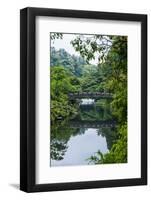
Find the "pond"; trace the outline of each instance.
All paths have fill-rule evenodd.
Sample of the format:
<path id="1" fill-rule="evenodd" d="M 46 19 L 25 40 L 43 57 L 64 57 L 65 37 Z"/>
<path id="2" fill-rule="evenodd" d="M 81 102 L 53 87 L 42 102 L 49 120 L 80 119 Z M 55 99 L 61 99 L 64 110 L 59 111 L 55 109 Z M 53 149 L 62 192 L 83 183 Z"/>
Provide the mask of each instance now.
<path id="1" fill-rule="evenodd" d="M 74 118 L 63 121 L 59 120 L 54 124 L 56 125 L 51 124 L 51 134 L 50 141 L 51 139 L 50 156 L 50 167 L 57 166 L 65 166 L 80 165 L 95 164 L 90 161 L 90 157 L 94 155 L 95 153 L 99 151 L 104 154 L 110 151 L 112 145 L 116 139 L 116 124 L 111 112 L 110 105 L 107 100 L 102 100 L 96 101 L 93 99 L 81 99 L 79 105 L 78 114 Z"/>

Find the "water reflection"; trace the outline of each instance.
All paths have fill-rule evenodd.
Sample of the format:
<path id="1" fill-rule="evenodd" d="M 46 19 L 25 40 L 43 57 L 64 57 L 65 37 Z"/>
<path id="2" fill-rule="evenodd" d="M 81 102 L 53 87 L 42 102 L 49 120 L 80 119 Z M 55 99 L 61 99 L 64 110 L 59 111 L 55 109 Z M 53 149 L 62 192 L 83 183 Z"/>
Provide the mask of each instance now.
<path id="1" fill-rule="evenodd" d="M 96 101 L 93 99 L 81 99 L 80 105 L 89 105 L 90 103 L 90 105 L 94 103 Z"/>
<path id="2" fill-rule="evenodd" d="M 106 153 L 108 150 L 106 140 L 106 138 L 102 136 L 98 136 L 98 130 L 89 128 L 90 129 L 86 129 L 83 135 L 80 134 L 75 136 L 71 136 L 68 142 L 67 141 L 67 146 L 68 150 L 66 150 L 66 152 L 63 158 L 63 159 L 56 160 L 52 160 L 51 165 L 54 166 L 76 165 L 81 165 L 89 163 L 88 162 L 87 158 L 89 158 L 92 154 L 93 153 L 98 151 L 98 148 L 102 153 Z"/>
<path id="3" fill-rule="evenodd" d="M 50 163 L 51 166 L 59 166 L 78 165 L 82 165 L 89 164 L 88 158 L 99 150 L 103 154 L 108 152 L 117 138 L 116 133 L 116 124 L 111 114 L 111 111 L 108 104 L 101 104 L 101 101 L 96 102 L 92 99 L 83 99 L 80 103 L 79 110 L 78 114 L 72 119 L 68 119 L 64 121 L 62 120 L 55 122 L 55 124 L 51 124 L 51 135 L 50 158 L 51 156 Z M 103 102 L 107 103 L 104 100 Z"/>

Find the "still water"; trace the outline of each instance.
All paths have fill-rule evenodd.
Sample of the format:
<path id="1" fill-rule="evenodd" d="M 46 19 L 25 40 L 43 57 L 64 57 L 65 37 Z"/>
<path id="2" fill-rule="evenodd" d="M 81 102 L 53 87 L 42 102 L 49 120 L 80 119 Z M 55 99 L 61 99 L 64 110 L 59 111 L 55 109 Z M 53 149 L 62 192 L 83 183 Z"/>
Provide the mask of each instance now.
<path id="1" fill-rule="evenodd" d="M 51 136 L 50 140 L 51 145 L 50 152 L 50 166 L 63 166 L 80 165 L 84 165 L 91 164 L 89 158 L 97 152 L 99 151 L 103 154 L 108 153 L 114 141 L 116 136 L 115 125 L 114 120 L 111 114 L 111 112 L 108 106 L 103 105 L 97 105 L 94 99 L 82 99 L 80 103 L 78 114 L 74 119 L 65 121 L 58 121 L 55 125 L 51 127 Z"/>

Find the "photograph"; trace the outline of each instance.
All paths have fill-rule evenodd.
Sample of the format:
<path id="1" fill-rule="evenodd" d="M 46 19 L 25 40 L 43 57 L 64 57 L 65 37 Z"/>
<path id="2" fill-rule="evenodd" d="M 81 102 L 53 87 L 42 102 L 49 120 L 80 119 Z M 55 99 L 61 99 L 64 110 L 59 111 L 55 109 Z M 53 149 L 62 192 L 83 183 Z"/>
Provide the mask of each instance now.
<path id="1" fill-rule="evenodd" d="M 127 52 L 128 35 L 116 35 L 72 33 L 50 32 L 50 117 L 50 167 L 69 166 L 115 164 L 124 163 L 128 162 L 127 148 L 128 144 L 127 117 Z"/>
<path id="2" fill-rule="evenodd" d="M 21 10 L 20 47 L 20 126 L 20 190 L 27 192 L 37 192 L 116 187 L 147 185 L 147 65 L 147 15 L 143 14 L 94 11 L 28 7 Z"/>

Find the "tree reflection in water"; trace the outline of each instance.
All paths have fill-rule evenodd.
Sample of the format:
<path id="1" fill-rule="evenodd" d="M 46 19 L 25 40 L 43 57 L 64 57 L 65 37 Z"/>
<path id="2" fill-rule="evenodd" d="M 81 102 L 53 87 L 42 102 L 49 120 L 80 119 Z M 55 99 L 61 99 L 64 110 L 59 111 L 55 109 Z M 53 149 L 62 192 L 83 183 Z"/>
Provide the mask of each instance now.
<path id="1" fill-rule="evenodd" d="M 85 105 L 82 104 L 80 105 L 78 114 L 74 117 L 74 119 L 59 120 L 54 123 L 51 124 L 51 134 L 50 138 L 51 142 L 50 149 L 50 154 L 51 160 L 50 165 L 53 166 L 52 163 L 53 159 L 55 162 L 63 160 L 68 150 L 69 146 L 69 142 L 72 138 L 77 136 L 84 135 L 88 130 L 93 128 L 96 132 L 98 136 L 106 139 L 107 149 L 107 151 L 111 149 L 112 145 L 114 144 L 117 139 L 116 128 L 113 123 L 111 127 L 110 124 L 111 123 L 115 121 L 112 116 L 109 107 L 103 107 L 99 105 L 95 104 L 94 105 L 94 101 L 93 104 Z M 87 157 L 83 159 L 87 161 Z M 94 152 L 92 152 L 92 156 Z M 91 144 L 94 145 L 96 144 Z M 87 164 L 89 163 L 88 161 Z"/>

